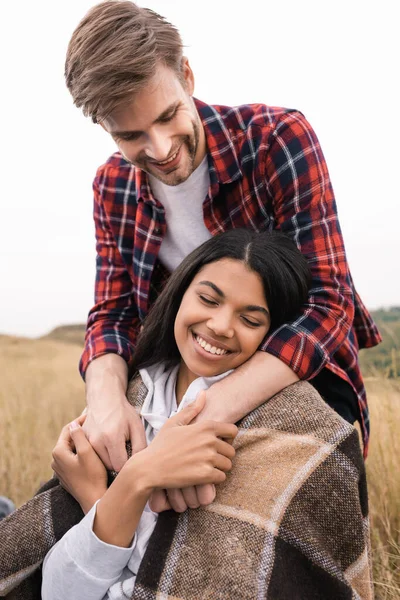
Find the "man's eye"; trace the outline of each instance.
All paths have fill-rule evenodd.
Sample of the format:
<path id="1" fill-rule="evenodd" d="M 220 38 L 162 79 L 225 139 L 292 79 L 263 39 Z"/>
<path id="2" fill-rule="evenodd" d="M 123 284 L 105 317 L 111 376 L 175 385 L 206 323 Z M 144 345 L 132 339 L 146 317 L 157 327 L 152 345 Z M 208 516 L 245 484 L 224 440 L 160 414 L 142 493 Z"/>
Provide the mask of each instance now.
<path id="1" fill-rule="evenodd" d="M 129 134 L 122 136 L 115 136 L 116 141 L 136 141 L 138 138 L 139 140 L 140 134 L 138 133 L 131 133 L 133 134 Z"/>
<path id="2" fill-rule="evenodd" d="M 173 119 L 176 115 L 177 111 L 175 110 L 174 112 L 169 115 L 164 117 L 159 120 L 159 122 L 163 123 L 167 123 L 173 120 Z"/>

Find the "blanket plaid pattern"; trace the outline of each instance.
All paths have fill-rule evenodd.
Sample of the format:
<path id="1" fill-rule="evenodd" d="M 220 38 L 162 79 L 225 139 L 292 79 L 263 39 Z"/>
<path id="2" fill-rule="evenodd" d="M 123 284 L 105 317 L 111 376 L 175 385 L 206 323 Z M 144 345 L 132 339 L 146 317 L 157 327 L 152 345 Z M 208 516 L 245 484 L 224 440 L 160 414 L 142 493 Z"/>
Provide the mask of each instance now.
<path id="1" fill-rule="evenodd" d="M 218 486 L 216 500 L 208 507 L 179 514 L 169 511 L 161 514 L 138 572 L 132 600 L 200 600 L 256 600 L 371 600 L 373 596 L 369 542 L 368 507 L 365 470 L 356 430 L 326 405 L 313 387 L 306 382 L 298 382 L 282 391 L 239 422 L 239 433 L 235 441 L 236 453 L 232 470 L 225 482 Z M 40 564 L 51 546 L 83 516 L 79 506 L 53 479 L 30 501 L 0 523 L 0 595 L 15 600 L 36 600 L 40 598 Z M 148 390 L 137 376 L 129 383 L 128 398 L 139 412 Z"/>

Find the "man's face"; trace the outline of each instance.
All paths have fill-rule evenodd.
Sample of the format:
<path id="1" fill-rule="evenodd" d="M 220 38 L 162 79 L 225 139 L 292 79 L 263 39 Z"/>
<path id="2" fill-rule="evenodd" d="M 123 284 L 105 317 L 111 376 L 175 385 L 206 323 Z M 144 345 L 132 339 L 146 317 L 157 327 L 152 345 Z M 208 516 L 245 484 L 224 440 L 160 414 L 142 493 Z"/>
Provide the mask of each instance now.
<path id="1" fill-rule="evenodd" d="M 183 65 L 183 83 L 171 69 L 159 66 L 154 76 L 144 88 L 134 96 L 133 100 L 116 109 L 102 124 L 105 130 L 111 134 L 125 159 L 168 185 L 175 186 L 186 180 L 205 157 L 205 139 L 203 127 L 191 96 L 194 88 L 193 74 L 185 58 Z"/>

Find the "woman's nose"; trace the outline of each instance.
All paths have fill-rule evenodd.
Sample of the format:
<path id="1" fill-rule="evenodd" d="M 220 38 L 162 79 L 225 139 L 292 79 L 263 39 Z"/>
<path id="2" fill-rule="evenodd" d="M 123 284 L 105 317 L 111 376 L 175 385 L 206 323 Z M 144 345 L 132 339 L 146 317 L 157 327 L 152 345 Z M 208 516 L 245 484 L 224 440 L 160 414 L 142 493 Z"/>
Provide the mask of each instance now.
<path id="1" fill-rule="evenodd" d="M 234 334 L 234 331 L 232 323 L 232 316 L 225 311 L 219 311 L 214 313 L 212 317 L 208 320 L 207 325 L 209 329 L 213 331 L 216 336 L 224 337 L 228 338 L 232 338 Z"/>

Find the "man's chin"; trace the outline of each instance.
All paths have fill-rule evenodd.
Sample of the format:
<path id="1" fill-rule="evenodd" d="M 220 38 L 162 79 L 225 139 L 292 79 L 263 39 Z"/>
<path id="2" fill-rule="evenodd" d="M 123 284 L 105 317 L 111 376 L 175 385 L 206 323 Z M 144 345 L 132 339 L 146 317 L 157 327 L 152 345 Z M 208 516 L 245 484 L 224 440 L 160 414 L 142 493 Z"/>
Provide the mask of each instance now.
<path id="1" fill-rule="evenodd" d="M 145 167 L 147 168 L 143 168 L 144 171 L 158 180 L 163 183 L 170 186 L 176 186 L 182 183 L 188 179 L 194 170 L 189 168 L 184 169 L 178 168 L 173 171 L 169 173 L 164 173 L 160 171 L 155 167 L 149 168 Z"/>

